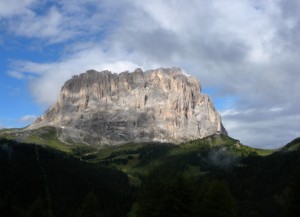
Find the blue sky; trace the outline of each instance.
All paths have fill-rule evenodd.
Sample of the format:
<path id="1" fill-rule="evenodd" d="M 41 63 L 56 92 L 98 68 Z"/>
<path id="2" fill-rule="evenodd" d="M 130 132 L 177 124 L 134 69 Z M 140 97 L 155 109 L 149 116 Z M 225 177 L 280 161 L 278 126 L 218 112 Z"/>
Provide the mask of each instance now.
<path id="1" fill-rule="evenodd" d="M 300 35 L 300 3 L 296 0 L 244 0 L 211 0 L 174 0 L 170 1 L 156 0 L 124 0 L 120 1 L 98 0 L 0 0 L 0 101 L 0 127 L 23 127 L 29 124 L 46 110 L 57 98 L 62 84 L 73 75 L 81 73 L 89 69 L 103 70 L 107 69 L 116 72 L 133 69 L 140 67 L 144 70 L 162 67 L 180 67 L 200 80 L 204 92 L 208 93 L 215 103 L 217 110 L 221 113 L 225 127 L 231 136 L 250 146 L 268 148 L 281 146 L 300 135 L 300 99 L 300 79 L 299 75 Z"/>

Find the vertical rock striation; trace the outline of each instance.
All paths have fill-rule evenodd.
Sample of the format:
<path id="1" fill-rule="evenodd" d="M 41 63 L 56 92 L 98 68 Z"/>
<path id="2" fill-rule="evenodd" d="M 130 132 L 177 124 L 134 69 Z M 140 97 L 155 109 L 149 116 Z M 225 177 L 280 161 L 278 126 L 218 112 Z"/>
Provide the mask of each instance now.
<path id="1" fill-rule="evenodd" d="M 74 76 L 63 85 L 59 100 L 52 106 L 34 123 L 27 128 L 34 129 L 45 126 L 53 126 L 57 128 L 61 141 L 68 142 L 108 145 L 117 145 L 129 142 L 147 142 L 152 141 L 178 143 L 203 137 L 218 133 L 227 134 L 222 124 L 220 116 L 215 109 L 212 102 L 206 94 L 201 93 L 201 86 L 196 78 L 185 73 L 178 68 L 160 68 L 155 70 L 143 71 L 137 68 L 133 73 L 125 72 L 118 74 L 107 71 L 98 72 L 93 70 Z"/>

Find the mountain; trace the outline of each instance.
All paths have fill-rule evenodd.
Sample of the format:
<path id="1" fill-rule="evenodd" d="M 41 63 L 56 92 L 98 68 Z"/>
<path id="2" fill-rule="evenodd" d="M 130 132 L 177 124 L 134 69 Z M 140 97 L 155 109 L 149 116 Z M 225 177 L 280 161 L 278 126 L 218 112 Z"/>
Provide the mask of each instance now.
<path id="1" fill-rule="evenodd" d="M 300 142 L 299 137 L 279 150 L 266 150 L 251 148 L 228 136 L 222 125 L 221 119 L 207 95 L 201 93 L 201 87 L 198 80 L 177 68 L 152 70 L 144 72 L 138 69 L 131 73 L 127 72 L 116 74 L 106 71 L 102 72 L 90 71 L 72 78 L 63 85 L 59 100 L 34 123 L 28 127 L 21 129 L 0 129 L 0 216 L 50 216 L 55 217 L 66 216 L 79 217 L 83 216 L 154 217 L 163 216 L 194 217 L 198 216 L 215 217 L 248 217 L 252 216 L 293 217 L 300 216 L 299 202 L 300 198 Z M 112 144 L 102 147 L 85 144 Z"/>
<path id="2" fill-rule="evenodd" d="M 155 70 L 144 71 L 137 69 L 131 73 L 127 71 L 119 74 L 108 71 L 99 72 L 91 70 L 79 75 L 74 76 L 63 85 L 58 101 L 53 105 L 38 119 L 23 131 L 24 133 L 46 127 L 52 127 L 56 130 L 59 140 L 66 143 L 109 145 L 118 145 L 130 142 L 165 142 L 177 144 L 219 133 L 228 135 L 222 124 L 220 116 L 214 108 L 213 103 L 207 95 L 200 92 L 201 88 L 199 81 L 194 77 L 186 73 L 179 68 L 160 68 Z"/>

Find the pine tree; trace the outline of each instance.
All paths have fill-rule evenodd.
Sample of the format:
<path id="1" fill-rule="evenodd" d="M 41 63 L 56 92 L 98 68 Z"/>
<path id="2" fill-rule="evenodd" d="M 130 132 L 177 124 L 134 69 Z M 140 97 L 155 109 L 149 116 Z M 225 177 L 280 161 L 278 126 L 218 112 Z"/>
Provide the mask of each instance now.
<path id="1" fill-rule="evenodd" d="M 236 202 L 230 191 L 228 186 L 226 182 L 217 180 L 207 181 L 207 180 L 202 184 L 200 196 L 201 194 L 200 203 L 200 210 L 201 216 L 210 217 L 235 217 L 237 214 L 237 209 Z"/>
<path id="2" fill-rule="evenodd" d="M 86 197 L 82 204 L 79 216 L 82 217 L 102 217 L 104 216 L 101 212 L 99 205 L 99 202 L 94 192 L 90 192 Z"/>

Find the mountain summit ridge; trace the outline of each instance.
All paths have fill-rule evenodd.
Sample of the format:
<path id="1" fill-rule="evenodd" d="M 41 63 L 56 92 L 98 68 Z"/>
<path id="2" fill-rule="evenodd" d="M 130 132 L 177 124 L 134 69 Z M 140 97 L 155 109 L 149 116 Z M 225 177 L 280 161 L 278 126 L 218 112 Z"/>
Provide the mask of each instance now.
<path id="1" fill-rule="evenodd" d="M 26 129 L 35 129 L 46 126 L 54 126 L 57 130 L 59 139 L 64 142 L 107 145 L 118 145 L 130 142 L 168 142 L 177 144 L 194 139 L 201 138 L 218 133 L 228 135 L 222 124 L 221 117 L 215 109 L 208 95 L 201 93 L 201 85 L 197 79 L 178 68 L 161 68 L 144 72 L 139 68 L 132 72 L 125 71 L 118 74 L 107 71 L 98 72 L 94 70 L 89 70 L 85 73 L 74 76 L 63 85 L 58 101 L 53 105 L 39 118 Z"/>

